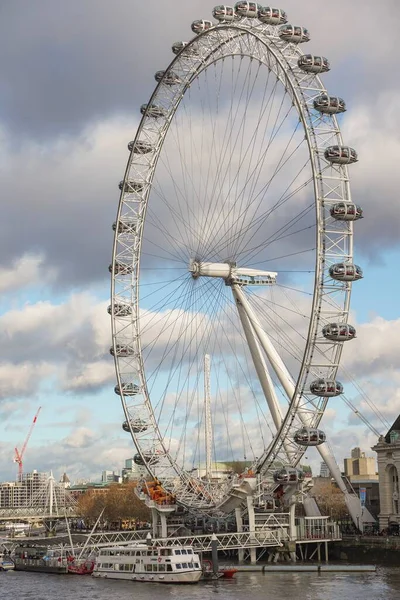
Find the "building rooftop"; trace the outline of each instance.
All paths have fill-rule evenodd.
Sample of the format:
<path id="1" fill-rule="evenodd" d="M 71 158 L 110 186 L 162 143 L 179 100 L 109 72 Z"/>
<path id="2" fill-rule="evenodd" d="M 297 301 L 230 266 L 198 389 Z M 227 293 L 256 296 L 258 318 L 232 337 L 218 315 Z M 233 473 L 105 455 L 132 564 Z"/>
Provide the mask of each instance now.
<path id="1" fill-rule="evenodd" d="M 393 443 L 393 436 L 392 432 L 399 432 L 399 440 L 398 440 L 400 443 L 400 415 L 399 415 L 387 433 L 385 437 L 386 444 L 387 443 Z"/>

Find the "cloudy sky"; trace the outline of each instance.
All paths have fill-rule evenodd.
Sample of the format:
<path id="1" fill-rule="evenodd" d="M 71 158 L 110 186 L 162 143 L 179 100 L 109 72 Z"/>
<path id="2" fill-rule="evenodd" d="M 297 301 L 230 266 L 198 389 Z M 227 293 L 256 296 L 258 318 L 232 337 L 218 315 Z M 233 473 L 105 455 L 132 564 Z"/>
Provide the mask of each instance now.
<path id="1" fill-rule="evenodd" d="M 110 325 L 107 313 L 112 232 L 118 199 L 117 183 L 122 179 L 127 157 L 126 147 L 139 121 L 139 106 L 148 99 L 154 87 L 154 72 L 168 66 L 172 41 L 191 39 L 190 23 L 197 18 L 210 18 L 214 3 L 207 0 L 153 0 L 150 4 L 129 0 L 34 0 L 0 0 L 0 182 L 2 211 L 0 229 L 0 480 L 12 479 L 17 471 L 12 461 L 14 445 L 21 446 L 38 406 L 43 408 L 26 454 L 25 469 L 54 470 L 57 476 L 65 469 L 73 478 L 99 478 L 102 469 L 120 469 L 133 450 L 121 428 L 122 414 L 119 401 L 112 391 L 114 383 L 113 363 L 109 355 Z M 400 413 L 400 376 L 397 366 L 400 353 L 399 276 L 400 247 L 399 171 L 400 145 L 400 84 L 398 79 L 400 8 L 398 1 L 341 0 L 329 5 L 316 0 L 286 0 L 284 6 L 292 23 L 307 26 L 312 36 L 306 51 L 329 57 L 333 70 L 324 77 L 329 90 L 345 98 L 349 109 L 341 123 L 345 140 L 359 152 L 360 162 L 351 170 L 353 197 L 364 209 L 366 218 L 357 226 L 356 262 L 364 268 L 365 279 L 354 287 L 351 321 L 357 326 L 358 338 L 345 353 L 344 366 L 363 390 L 354 389 L 349 395 L 369 413 L 368 399 L 379 406 L 389 423 Z M 331 440 L 339 462 L 359 443 L 366 452 L 375 439 L 351 416 L 332 405 L 326 416 L 326 429 L 332 424 Z"/>

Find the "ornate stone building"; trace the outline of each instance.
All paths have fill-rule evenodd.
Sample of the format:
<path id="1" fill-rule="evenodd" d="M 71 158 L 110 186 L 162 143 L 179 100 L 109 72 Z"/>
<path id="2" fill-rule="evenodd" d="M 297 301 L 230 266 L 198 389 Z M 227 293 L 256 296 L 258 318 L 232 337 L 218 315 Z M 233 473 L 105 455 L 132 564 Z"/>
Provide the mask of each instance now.
<path id="1" fill-rule="evenodd" d="M 378 443 L 372 448 L 377 454 L 378 463 L 379 483 L 380 504 L 379 525 L 381 529 L 386 529 L 390 523 L 400 523 L 399 500 L 400 447 L 400 415 L 391 428 L 385 436 L 380 436 Z"/>

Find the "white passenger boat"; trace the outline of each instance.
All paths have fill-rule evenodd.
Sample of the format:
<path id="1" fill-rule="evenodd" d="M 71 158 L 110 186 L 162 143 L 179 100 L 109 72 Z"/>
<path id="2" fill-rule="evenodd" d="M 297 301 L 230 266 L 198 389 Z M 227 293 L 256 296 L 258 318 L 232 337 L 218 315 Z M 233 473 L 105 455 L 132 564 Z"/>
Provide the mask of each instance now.
<path id="1" fill-rule="evenodd" d="M 192 546 L 153 547 L 143 543 L 139 543 L 126 546 L 118 546 L 103 548 L 99 551 L 92 576 L 100 578 L 108 578 L 134 581 L 167 583 L 197 583 L 202 575 L 202 570 L 199 556 L 193 552 Z"/>
<path id="2" fill-rule="evenodd" d="M 15 565 L 13 561 L 7 553 L 0 553 L 0 571 L 6 571 L 13 570 L 15 569 Z"/>

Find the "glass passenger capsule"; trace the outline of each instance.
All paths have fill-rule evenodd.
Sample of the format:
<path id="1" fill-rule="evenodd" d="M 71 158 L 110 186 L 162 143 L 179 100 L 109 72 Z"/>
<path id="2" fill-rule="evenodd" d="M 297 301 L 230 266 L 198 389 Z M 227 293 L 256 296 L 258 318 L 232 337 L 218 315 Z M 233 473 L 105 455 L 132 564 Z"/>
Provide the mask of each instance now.
<path id="1" fill-rule="evenodd" d="M 282 10 L 277 8 L 267 7 L 260 6 L 259 8 L 258 17 L 260 21 L 267 24 L 272 25 L 287 24 L 287 16 L 286 12 Z"/>
<path id="2" fill-rule="evenodd" d="M 125 221 L 120 220 L 118 223 L 118 234 L 135 234 L 136 232 L 137 221 L 135 220 L 123 220 Z M 112 227 L 113 231 L 117 231 L 117 223 L 113 223 Z"/>
<path id="3" fill-rule="evenodd" d="M 351 340 L 356 337 L 356 329 L 352 326 L 348 324 L 344 323 L 330 323 L 323 327 L 322 332 L 323 336 L 327 339 L 333 341 L 337 341 L 342 342 Z"/>
<path id="4" fill-rule="evenodd" d="M 361 207 L 356 205 L 353 203 L 340 202 L 333 205 L 330 210 L 330 213 L 333 218 L 340 221 L 354 221 L 363 218 L 363 211 Z"/>
<path id="5" fill-rule="evenodd" d="M 175 42 L 172 46 L 172 52 L 176 55 L 180 53 L 188 44 L 188 42 L 182 41 L 177 41 L 179 42 Z"/>
<path id="6" fill-rule="evenodd" d="M 137 182 L 133 180 L 129 180 L 125 181 L 125 187 L 124 184 L 124 180 L 120 181 L 118 187 L 122 192 L 123 188 L 126 193 L 133 193 L 135 192 L 140 193 L 142 192 L 144 188 L 144 184 L 140 182 Z"/>
<path id="7" fill-rule="evenodd" d="M 281 484 L 295 484 L 304 480 L 305 476 L 304 471 L 294 468 L 285 467 L 274 472 L 273 477 L 275 482 Z"/>
<path id="8" fill-rule="evenodd" d="M 160 118 L 165 116 L 167 114 L 166 113 L 165 109 L 159 106 L 152 104 L 143 104 L 140 109 L 141 114 L 156 118 Z"/>
<path id="9" fill-rule="evenodd" d="M 333 380 L 327 380 L 322 378 L 313 381 L 310 385 L 310 392 L 315 395 L 321 397 L 334 397 L 339 395 L 343 393 L 343 387 L 341 383 L 337 381 Z"/>
<path id="10" fill-rule="evenodd" d="M 197 56 L 199 55 L 199 51 L 195 45 L 194 44 L 190 44 L 190 46 L 188 42 L 181 41 L 177 41 L 179 42 L 175 42 L 172 46 L 172 51 L 175 55 L 179 54 L 182 50 L 186 49 L 184 53 L 190 56 Z"/>
<path id="11" fill-rule="evenodd" d="M 114 306 L 114 315 L 117 317 L 126 317 L 131 315 L 132 313 L 132 308 L 130 305 L 126 304 L 115 303 Z M 112 307 L 110 304 L 107 309 L 108 314 L 112 315 Z"/>
<path id="12" fill-rule="evenodd" d="M 142 466 L 143 466 L 147 463 L 151 463 L 154 464 L 158 462 L 159 461 L 159 457 L 156 453 L 152 452 L 146 452 L 148 453 L 143 453 L 143 458 L 139 453 L 134 455 L 133 461 L 134 459 L 135 464 Z"/>
<path id="13" fill-rule="evenodd" d="M 314 99 L 313 105 L 315 109 L 324 114 L 336 114 L 341 113 L 346 111 L 346 106 L 345 102 L 342 98 L 331 96 L 326 95 L 328 94 L 322 94 Z"/>
<path id="14" fill-rule="evenodd" d="M 214 7 L 213 12 L 213 17 L 219 21 L 229 22 L 234 20 L 235 18 L 235 12 L 233 7 L 229 6 L 221 5 L 219 5 Z"/>
<path id="15" fill-rule="evenodd" d="M 316 56 L 309 54 L 301 56 L 298 60 L 298 67 L 304 71 L 308 73 L 313 73 L 317 74 L 329 71 L 330 69 L 330 65 L 328 59 L 324 57 L 320 56 Z"/>
<path id="16" fill-rule="evenodd" d="M 358 161 L 358 157 L 357 153 L 354 149 L 347 146 L 330 146 L 325 150 L 324 155 L 325 159 L 332 164 L 349 164 L 354 163 Z"/>
<path id="17" fill-rule="evenodd" d="M 331 278 L 340 281 L 355 281 L 363 278 L 363 273 L 361 268 L 357 265 L 350 263 L 336 263 L 329 268 L 329 274 Z"/>
<path id="18" fill-rule="evenodd" d="M 176 85 L 181 83 L 181 79 L 180 78 L 177 74 L 170 70 L 168 71 L 160 70 L 162 71 L 157 71 L 155 75 L 155 79 L 158 83 L 162 81 L 165 85 L 171 86 Z"/>
<path id="19" fill-rule="evenodd" d="M 253 18 L 257 18 L 260 7 L 261 8 L 259 4 L 255 2 L 242 1 L 235 4 L 235 11 L 238 15 L 242 17 Z"/>
<path id="20" fill-rule="evenodd" d="M 298 26 L 294 26 L 290 24 L 284 24 L 279 29 L 279 37 L 284 40 L 288 42 L 297 43 L 302 43 L 310 41 L 310 36 L 309 31 L 305 28 Z"/>
<path id="21" fill-rule="evenodd" d="M 132 151 L 136 154 L 145 154 L 149 153 L 153 151 L 153 145 L 148 142 L 139 140 L 136 140 L 136 142 L 134 141 L 129 142 L 128 147 L 128 149 L 131 153 Z"/>
<path id="22" fill-rule="evenodd" d="M 114 354 L 114 349 L 112 346 L 110 349 L 110 354 L 113 356 L 117 356 L 122 357 L 127 356 L 131 356 L 135 354 L 135 350 L 133 346 L 124 344 L 116 344 L 116 351 Z"/>
<path id="23" fill-rule="evenodd" d="M 144 466 L 145 465 L 147 461 L 146 458 L 141 458 L 143 457 L 139 454 L 135 454 L 133 459 L 135 464 L 140 466 Z"/>
<path id="24" fill-rule="evenodd" d="M 127 275 L 132 273 L 133 269 L 132 265 L 128 265 L 130 264 L 116 262 L 115 265 L 115 274 L 122 275 Z M 113 271 L 113 266 L 111 263 L 109 266 L 109 272 L 112 273 Z"/>
<path id="25" fill-rule="evenodd" d="M 192 31 L 196 34 L 199 34 L 206 31 L 210 29 L 214 26 L 213 22 L 212 22 L 208 20 L 195 20 L 194 22 L 193 20 L 191 27 Z"/>
<path id="26" fill-rule="evenodd" d="M 326 441 L 326 436 L 324 432 L 318 429 L 305 427 L 295 432 L 293 438 L 295 443 L 301 446 L 318 446 Z"/>
<path id="27" fill-rule="evenodd" d="M 130 422 L 130 427 L 128 422 L 129 421 L 124 421 L 122 424 L 122 429 L 126 432 L 130 432 L 130 428 L 131 428 L 134 433 L 139 433 L 147 430 L 148 427 L 145 421 L 141 419 L 132 419 Z"/>
<path id="28" fill-rule="evenodd" d="M 125 396 L 133 396 L 137 395 L 140 391 L 140 387 L 136 384 L 132 383 L 123 383 L 122 386 L 122 391 Z M 121 395 L 120 385 L 116 385 L 114 388 L 114 392 L 118 395 Z"/>

